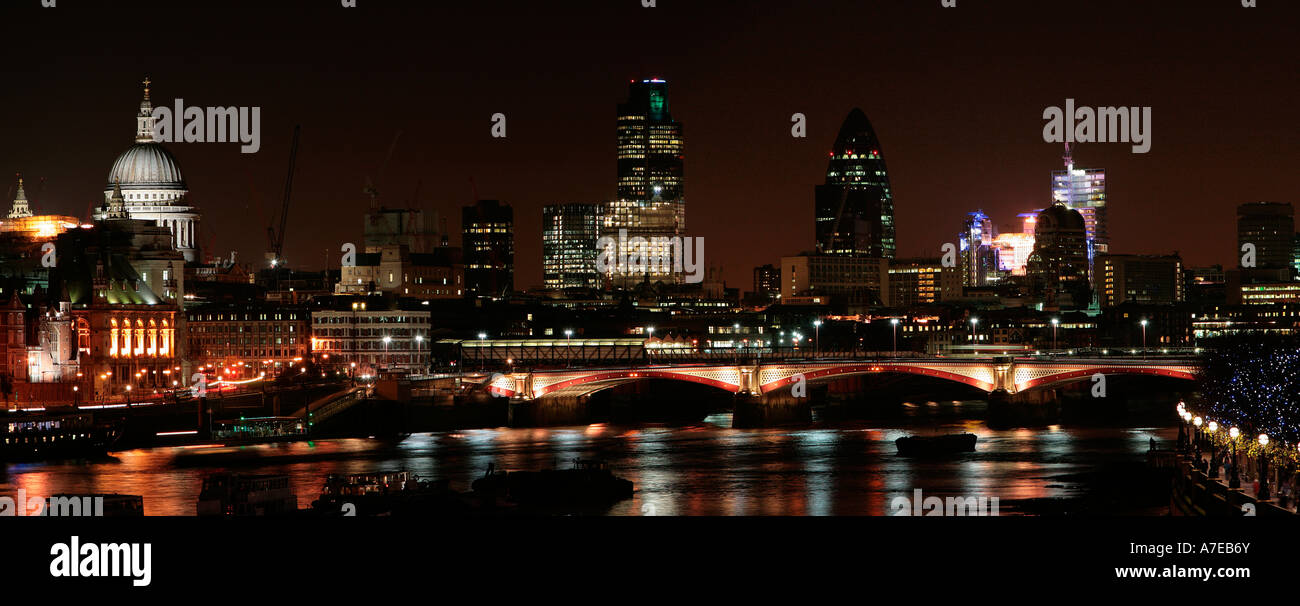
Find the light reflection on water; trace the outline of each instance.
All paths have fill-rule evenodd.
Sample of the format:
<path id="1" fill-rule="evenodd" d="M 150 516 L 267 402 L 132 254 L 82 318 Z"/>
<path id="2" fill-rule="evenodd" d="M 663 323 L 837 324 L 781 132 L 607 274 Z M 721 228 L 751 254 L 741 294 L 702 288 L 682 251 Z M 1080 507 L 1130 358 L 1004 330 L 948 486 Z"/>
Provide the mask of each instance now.
<path id="1" fill-rule="evenodd" d="M 892 499 L 921 488 L 927 496 L 989 496 L 1001 499 L 1003 515 L 1017 513 L 1005 503 L 1015 499 L 1077 497 L 1084 487 L 1063 477 L 1090 471 L 1109 461 L 1141 461 L 1152 436 L 1168 439 L 1168 431 L 1145 428 L 1074 428 L 1057 426 L 1029 429 L 990 430 L 982 421 L 957 418 L 920 420 L 907 418 L 795 428 L 731 429 L 729 414 L 712 416 L 700 425 L 685 427 L 596 425 L 564 428 L 478 429 L 414 435 L 395 447 L 362 438 L 254 446 L 237 449 L 154 448 L 119 452 L 107 461 L 8 465 L 7 477 L 0 478 L 0 495 L 24 488 L 29 496 L 62 493 L 118 493 L 143 495 L 147 515 L 193 515 L 202 477 L 226 464 L 222 462 L 176 467 L 176 458 L 234 452 L 260 454 L 256 463 L 229 466 L 233 472 L 288 474 L 301 507 L 307 507 L 318 494 L 326 474 L 408 469 L 425 478 L 447 478 L 457 490 L 464 490 L 493 463 L 499 469 L 539 469 L 569 466 L 574 458 L 600 459 L 637 487 L 635 497 L 610 507 L 610 515 L 884 515 Z M 913 460 L 896 455 L 893 441 L 904 434 L 967 431 L 979 435 L 976 453 L 943 460 Z M 951 410 L 959 407 L 946 402 L 937 406 Z"/>

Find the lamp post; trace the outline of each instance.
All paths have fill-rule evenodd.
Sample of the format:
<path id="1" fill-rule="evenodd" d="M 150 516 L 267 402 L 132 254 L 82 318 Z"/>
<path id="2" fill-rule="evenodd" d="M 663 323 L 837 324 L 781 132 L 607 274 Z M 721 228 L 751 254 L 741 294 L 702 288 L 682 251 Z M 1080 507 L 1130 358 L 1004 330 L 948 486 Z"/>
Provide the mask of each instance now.
<path id="1" fill-rule="evenodd" d="M 1238 427 L 1232 427 L 1229 431 L 1232 447 L 1232 452 L 1231 469 L 1229 473 L 1229 489 L 1240 489 L 1240 482 L 1237 465 L 1236 439 L 1240 434 Z"/>
<path id="2" fill-rule="evenodd" d="M 646 332 L 648 333 L 648 337 L 645 350 L 646 360 L 646 365 L 649 366 L 650 364 L 649 345 L 649 340 L 653 339 L 654 327 L 652 326 L 646 328 Z"/>
<path id="3" fill-rule="evenodd" d="M 1261 447 L 1259 458 L 1259 489 L 1256 495 L 1257 500 L 1270 500 L 1271 496 L 1268 484 L 1268 468 L 1267 447 L 1269 443 L 1269 437 L 1265 434 L 1261 433 L 1258 437 L 1258 441 Z"/>
<path id="4" fill-rule="evenodd" d="M 1196 467 L 1199 468 L 1202 462 L 1201 453 L 1202 432 L 1201 427 L 1203 423 L 1203 419 L 1199 416 L 1195 416 L 1192 421 L 1194 426 L 1195 439 L 1194 443 L 1195 449 L 1195 455 Z"/>
<path id="5" fill-rule="evenodd" d="M 1051 318 L 1053 346 L 1052 349 L 1055 350 L 1057 349 L 1057 330 L 1059 323 L 1059 318 Z"/>
<path id="6" fill-rule="evenodd" d="M 1209 479 L 1217 480 L 1218 476 L 1218 461 L 1216 445 L 1216 434 L 1218 426 L 1215 421 L 1210 421 L 1207 425 L 1207 430 L 1209 435 L 1210 455 Z"/>
<path id="7" fill-rule="evenodd" d="M 571 366 L 571 337 L 573 333 L 573 329 L 565 329 L 564 333 L 566 337 L 566 368 Z"/>
<path id="8" fill-rule="evenodd" d="M 385 353 L 384 360 L 385 370 L 390 369 L 391 365 L 391 361 L 388 354 L 389 350 L 389 345 L 391 342 L 391 337 L 388 335 L 384 335 L 382 339 L 385 347 Z"/>
<path id="9" fill-rule="evenodd" d="M 481 362 L 481 371 L 485 371 L 486 358 L 486 354 L 482 352 L 482 347 L 480 346 L 480 350 L 479 355 Z M 486 333 L 480 331 L 477 335 L 481 345 L 486 340 Z"/>
<path id="10" fill-rule="evenodd" d="M 1141 319 L 1140 323 L 1142 330 L 1142 345 L 1143 359 L 1147 358 L 1146 357 L 1147 332 L 1146 328 L 1148 324 L 1148 319 Z"/>
<path id="11" fill-rule="evenodd" d="M 818 319 L 814 320 L 813 324 L 815 328 L 815 352 L 816 356 L 820 357 L 820 345 L 819 332 L 822 321 Z"/>
<path id="12" fill-rule="evenodd" d="M 972 333 L 972 354 L 976 354 L 978 350 L 977 335 L 976 330 L 979 320 L 977 317 L 972 317 L 970 321 Z"/>
<path id="13" fill-rule="evenodd" d="M 891 322 L 893 334 L 893 356 L 896 357 L 897 355 L 897 329 L 899 322 L 899 318 L 892 318 Z"/>
<path id="14" fill-rule="evenodd" d="M 417 347 L 416 352 L 416 364 L 420 366 L 421 370 L 425 368 L 420 359 L 422 346 L 423 336 L 417 334 L 414 338 Z"/>

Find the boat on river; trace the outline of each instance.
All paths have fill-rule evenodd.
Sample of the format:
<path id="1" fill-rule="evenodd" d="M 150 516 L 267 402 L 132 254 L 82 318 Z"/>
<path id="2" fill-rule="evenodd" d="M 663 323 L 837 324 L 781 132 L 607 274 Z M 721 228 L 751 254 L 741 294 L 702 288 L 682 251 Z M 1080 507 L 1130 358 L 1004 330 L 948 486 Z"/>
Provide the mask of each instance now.
<path id="1" fill-rule="evenodd" d="M 69 408 L 66 413 L 55 409 L 39 412 L 17 411 L 0 411 L 0 461 L 14 462 L 74 458 L 103 457 L 121 436 L 122 424 L 120 420 L 110 420 L 89 412 L 78 412 Z"/>
<path id="2" fill-rule="evenodd" d="M 977 439 L 976 434 L 966 433 L 929 436 L 908 436 L 899 438 L 895 441 L 899 455 L 910 456 L 939 456 L 969 452 L 974 452 Z"/>
<path id="3" fill-rule="evenodd" d="M 572 468 L 536 471 L 496 471 L 490 465 L 486 474 L 472 483 L 472 488 L 476 496 L 486 499 L 501 498 L 520 505 L 545 507 L 564 506 L 594 506 L 607 505 L 633 496 L 633 485 L 631 481 L 614 476 L 602 461 L 575 460 Z"/>

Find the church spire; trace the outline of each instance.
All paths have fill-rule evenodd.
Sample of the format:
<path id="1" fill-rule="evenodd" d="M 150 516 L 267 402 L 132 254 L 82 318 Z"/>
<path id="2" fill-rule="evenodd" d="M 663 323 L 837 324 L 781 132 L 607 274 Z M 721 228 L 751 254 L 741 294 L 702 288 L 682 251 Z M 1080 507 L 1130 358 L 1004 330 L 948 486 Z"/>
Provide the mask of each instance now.
<path id="1" fill-rule="evenodd" d="M 150 87 L 151 81 L 147 76 L 143 82 L 144 92 L 139 111 L 137 115 L 137 124 L 136 143 L 148 143 L 155 142 L 153 126 L 154 128 L 153 107 L 150 98 Z"/>
<path id="2" fill-rule="evenodd" d="M 113 192 L 109 202 L 107 212 L 104 218 L 109 220 L 116 219 L 124 219 L 129 218 L 125 209 L 124 197 L 120 187 L 120 182 L 115 182 Z"/>
<path id="3" fill-rule="evenodd" d="M 25 193 L 22 177 L 20 173 L 16 176 L 18 180 L 17 185 L 16 197 L 13 201 L 13 205 L 8 217 L 12 219 L 19 218 L 23 218 L 32 216 Z"/>

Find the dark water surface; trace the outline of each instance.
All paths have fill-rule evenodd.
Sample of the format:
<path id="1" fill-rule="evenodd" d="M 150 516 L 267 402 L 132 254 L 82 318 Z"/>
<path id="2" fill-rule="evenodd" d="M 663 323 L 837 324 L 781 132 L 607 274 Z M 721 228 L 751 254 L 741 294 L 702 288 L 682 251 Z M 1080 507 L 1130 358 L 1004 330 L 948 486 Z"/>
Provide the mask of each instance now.
<path id="1" fill-rule="evenodd" d="M 1112 477 L 1115 469 L 1139 470 L 1152 437 L 1171 439 L 1170 429 L 1147 427 L 1048 427 L 992 430 L 982 420 L 983 402 L 906 405 L 900 414 L 885 420 L 812 424 L 798 428 L 732 429 L 730 414 L 712 416 L 704 423 L 688 427 L 591 425 L 575 427 L 522 429 L 499 428 L 416 434 L 396 446 L 368 439 L 345 439 L 245 447 L 238 449 L 165 447 L 118 452 L 105 461 L 10 465 L 0 483 L 0 496 L 25 488 L 27 496 L 93 492 L 143 495 L 146 515 L 193 515 L 203 474 L 224 468 L 244 473 L 289 474 L 301 508 L 318 496 L 325 474 L 409 469 L 424 478 L 447 478 L 454 489 L 463 490 L 491 464 L 508 469 L 567 467 L 575 457 L 604 459 L 616 474 L 635 483 L 635 497 L 609 508 L 610 515 L 889 515 L 891 500 L 920 488 L 925 496 L 998 497 L 1001 514 L 1041 513 L 1041 502 L 1077 503 L 1096 491 L 1097 477 Z M 977 452 L 939 461 L 919 461 L 897 456 L 894 440 L 902 435 L 963 431 L 978 434 Z M 1152 513 L 1135 507 L 1102 513 Z"/>

